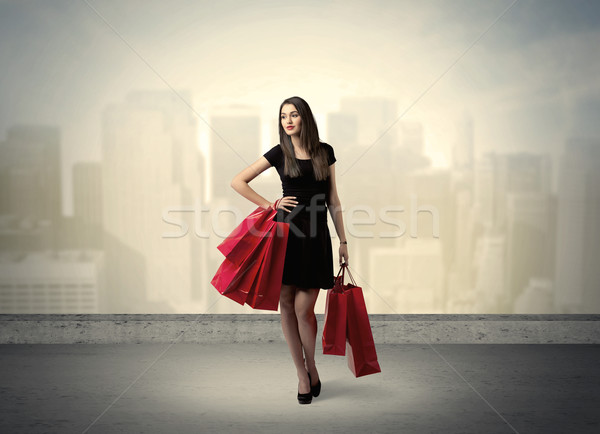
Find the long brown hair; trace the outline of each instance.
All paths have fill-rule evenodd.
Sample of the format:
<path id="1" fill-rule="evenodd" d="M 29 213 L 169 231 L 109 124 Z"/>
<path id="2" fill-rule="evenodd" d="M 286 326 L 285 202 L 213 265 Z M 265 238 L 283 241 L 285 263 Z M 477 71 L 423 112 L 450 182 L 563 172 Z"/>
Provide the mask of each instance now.
<path id="1" fill-rule="evenodd" d="M 321 146 L 317 126 L 312 112 L 307 102 L 299 96 L 294 96 L 284 100 L 281 104 L 278 112 L 280 145 L 282 147 L 285 159 L 284 164 L 284 174 L 288 175 L 293 178 L 301 175 L 301 171 L 298 163 L 296 159 L 294 148 L 290 137 L 285 131 L 281 121 L 281 113 L 282 109 L 285 104 L 293 104 L 296 108 L 301 118 L 301 123 L 300 140 L 303 148 L 307 150 L 312 161 L 315 177 L 318 180 L 326 180 L 329 174 L 327 152 L 325 147 Z"/>

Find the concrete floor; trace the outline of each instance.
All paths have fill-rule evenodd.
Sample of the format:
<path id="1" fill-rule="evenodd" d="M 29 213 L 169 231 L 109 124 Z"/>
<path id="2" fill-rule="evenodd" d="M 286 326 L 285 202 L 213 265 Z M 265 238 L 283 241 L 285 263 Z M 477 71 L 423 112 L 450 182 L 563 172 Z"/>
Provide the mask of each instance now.
<path id="1" fill-rule="evenodd" d="M 600 433 L 600 345 L 539 345 L 509 344 L 377 345 L 382 373 L 356 378 L 348 370 L 345 357 L 324 355 L 318 346 L 317 361 L 323 385 L 321 395 L 309 405 L 298 405 L 296 398 L 297 378 L 285 343 L 245 344 L 81 344 L 0 345 L 0 433 L 178 433 L 305 432 L 483 433 Z"/>

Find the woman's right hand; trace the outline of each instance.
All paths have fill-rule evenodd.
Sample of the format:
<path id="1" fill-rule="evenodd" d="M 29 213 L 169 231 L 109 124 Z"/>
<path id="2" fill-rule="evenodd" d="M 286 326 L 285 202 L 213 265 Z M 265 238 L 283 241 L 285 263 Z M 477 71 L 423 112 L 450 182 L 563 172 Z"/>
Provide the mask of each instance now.
<path id="1" fill-rule="evenodd" d="M 286 208 L 287 207 L 295 207 L 298 203 L 298 201 L 294 200 L 297 198 L 294 196 L 285 196 L 278 201 L 280 202 L 276 202 L 277 206 L 276 210 L 277 209 L 283 209 L 289 212 L 291 212 L 292 211 Z"/>

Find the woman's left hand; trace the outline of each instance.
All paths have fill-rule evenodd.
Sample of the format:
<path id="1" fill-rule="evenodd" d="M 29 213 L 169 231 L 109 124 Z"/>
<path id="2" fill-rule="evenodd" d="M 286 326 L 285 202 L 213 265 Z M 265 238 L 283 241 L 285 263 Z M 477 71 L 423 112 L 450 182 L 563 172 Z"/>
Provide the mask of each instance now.
<path id="1" fill-rule="evenodd" d="M 348 245 L 346 244 L 341 244 L 339 248 L 339 258 L 340 266 L 344 261 L 347 265 L 349 264 L 348 261 L 349 256 L 348 253 Z M 343 262 L 342 260 L 343 258 Z"/>

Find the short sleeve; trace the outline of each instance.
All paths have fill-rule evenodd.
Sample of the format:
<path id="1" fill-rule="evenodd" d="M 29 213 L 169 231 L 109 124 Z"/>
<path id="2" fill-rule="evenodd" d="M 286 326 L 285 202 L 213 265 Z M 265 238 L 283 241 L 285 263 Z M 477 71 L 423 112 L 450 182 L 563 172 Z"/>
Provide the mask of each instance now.
<path id="1" fill-rule="evenodd" d="M 277 167 L 280 163 L 283 156 L 282 150 L 279 144 L 273 147 L 263 155 L 269 162 L 273 167 Z"/>
<path id="2" fill-rule="evenodd" d="M 335 163 L 336 162 L 336 158 L 334 152 L 334 150 L 332 146 L 328 144 L 326 144 L 327 151 L 328 155 L 328 165 L 331 165 Z"/>

